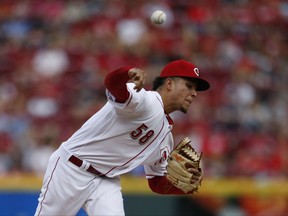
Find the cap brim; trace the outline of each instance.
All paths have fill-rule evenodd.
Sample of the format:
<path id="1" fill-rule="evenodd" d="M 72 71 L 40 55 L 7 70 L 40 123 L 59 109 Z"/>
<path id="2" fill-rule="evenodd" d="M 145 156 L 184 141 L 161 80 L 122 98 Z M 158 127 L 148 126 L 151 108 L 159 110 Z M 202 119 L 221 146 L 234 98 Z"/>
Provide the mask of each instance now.
<path id="1" fill-rule="evenodd" d="M 195 90 L 200 91 L 204 91 L 209 89 L 210 88 L 210 84 L 205 80 L 200 78 L 193 78 L 197 80 L 196 83 L 197 81 L 197 89 Z"/>
<path id="2" fill-rule="evenodd" d="M 204 79 L 200 78 L 192 77 L 184 77 L 190 79 L 194 81 L 196 81 L 197 86 L 196 90 L 199 91 L 204 91 L 209 89 L 210 87 L 210 86 L 209 82 Z"/>

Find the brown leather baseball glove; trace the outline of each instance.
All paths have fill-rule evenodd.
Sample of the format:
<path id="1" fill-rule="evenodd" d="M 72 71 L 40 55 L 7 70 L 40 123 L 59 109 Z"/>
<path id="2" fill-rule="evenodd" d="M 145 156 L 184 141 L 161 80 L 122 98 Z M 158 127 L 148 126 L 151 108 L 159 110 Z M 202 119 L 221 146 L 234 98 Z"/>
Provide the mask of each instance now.
<path id="1" fill-rule="evenodd" d="M 191 140 L 187 137 L 181 141 L 178 145 L 170 154 L 168 159 L 167 172 L 167 178 L 172 184 L 186 193 L 198 192 L 199 187 L 201 183 L 204 174 L 201 168 L 200 169 L 200 164 L 202 153 L 197 153 L 194 148 L 190 144 Z M 200 176 L 198 181 L 192 180 L 193 174 L 187 170 L 192 167 L 197 169 L 201 172 L 201 176 Z"/>

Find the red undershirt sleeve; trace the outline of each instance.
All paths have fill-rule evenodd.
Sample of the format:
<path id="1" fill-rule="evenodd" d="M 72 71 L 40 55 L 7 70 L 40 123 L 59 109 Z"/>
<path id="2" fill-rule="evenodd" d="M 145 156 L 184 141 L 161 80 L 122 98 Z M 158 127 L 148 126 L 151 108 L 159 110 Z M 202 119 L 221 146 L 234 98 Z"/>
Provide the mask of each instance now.
<path id="1" fill-rule="evenodd" d="M 161 194 L 172 194 L 177 195 L 184 194 L 186 193 L 176 187 L 171 183 L 168 180 L 165 176 L 156 176 L 148 180 L 148 183 L 151 190 L 156 193 Z"/>
<path id="2" fill-rule="evenodd" d="M 111 72 L 105 77 L 104 84 L 105 86 L 109 91 L 116 99 L 116 101 L 120 103 L 124 103 L 129 97 L 129 92 L 127 89 L 126 83 L 129 81 L 128 71 L 134 67 L 128 66 L 127 67 L 123 67 Z"/>

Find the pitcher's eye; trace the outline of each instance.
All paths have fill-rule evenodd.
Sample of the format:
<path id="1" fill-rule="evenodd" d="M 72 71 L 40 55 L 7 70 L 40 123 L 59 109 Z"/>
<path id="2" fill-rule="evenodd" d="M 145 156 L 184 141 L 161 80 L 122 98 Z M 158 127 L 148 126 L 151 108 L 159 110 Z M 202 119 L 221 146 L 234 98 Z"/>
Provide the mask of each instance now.
<path id="1" fill-rule="evenodd" d="M 191 90 L 194 86 L 195 87 L 197 86 L 193 83 L 186 83 L 186 87 Z"/>

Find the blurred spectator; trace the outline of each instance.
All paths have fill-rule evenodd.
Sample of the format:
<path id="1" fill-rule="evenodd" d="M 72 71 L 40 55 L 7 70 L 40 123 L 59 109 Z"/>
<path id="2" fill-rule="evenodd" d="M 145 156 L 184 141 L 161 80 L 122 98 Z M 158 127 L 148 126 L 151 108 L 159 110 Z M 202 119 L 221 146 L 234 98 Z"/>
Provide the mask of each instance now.
<path id="1" fill-rule="evenodd" d="M 40 50 L 36 52 L 34 58 L 32 59 L 33 65 L 33 69 L 35 72 L 40 74 L 40 76 L 47 77 L 59 75 L 61 73 L 65 72 L 68 67 L 69 62 L 68 61 L 68 57 L 66 53 L 61 49 L 55 48 L 49 48 L 51 49 Z"/>
<path id="2" fill-rule="evenodd" d="M 34 129 L 32 129 L 29 135 L 33 142 L 23 150 L 23 155 L 22 162 L 24 170 L 28 172 L 32 172 L 39 176 L 43 176 L 45 172 L 48 160 L 51 155 L 54 151 L 56 147 L 58 142 L 57 137 L 59 137 L 59 126 L 53 122 L 47 120 L 44 124 L 38 124 L 30 127 Z"/>

